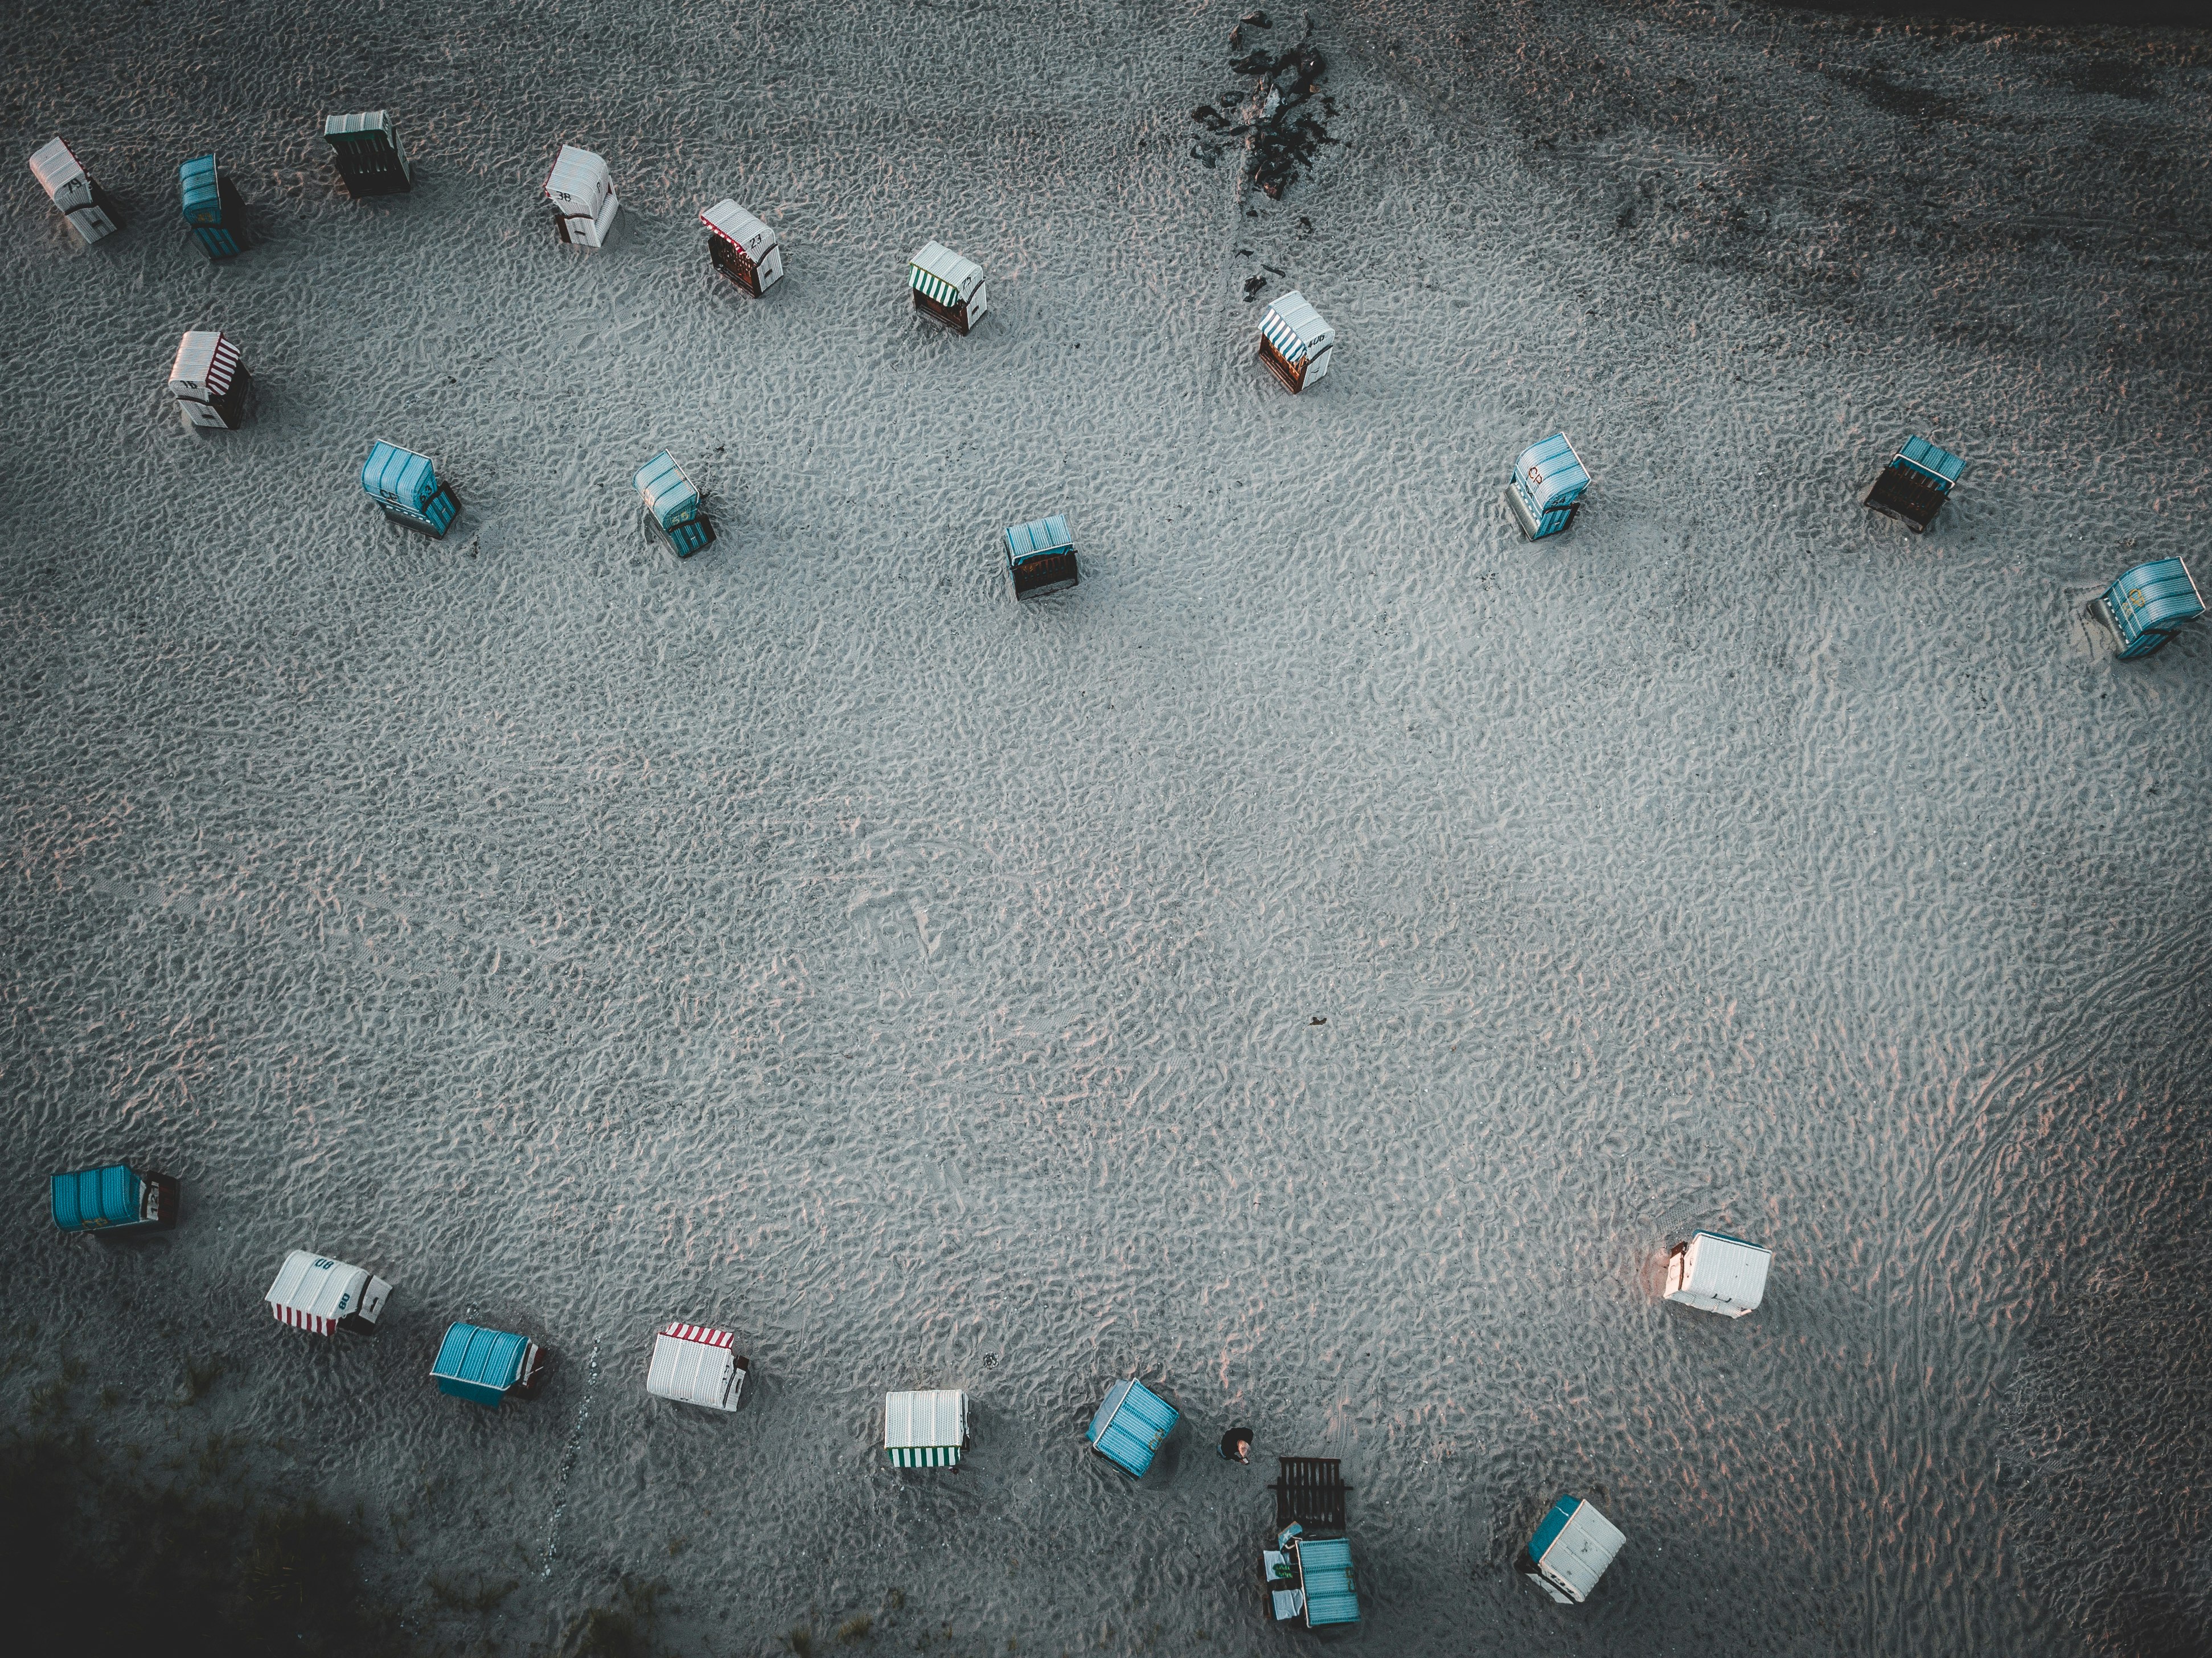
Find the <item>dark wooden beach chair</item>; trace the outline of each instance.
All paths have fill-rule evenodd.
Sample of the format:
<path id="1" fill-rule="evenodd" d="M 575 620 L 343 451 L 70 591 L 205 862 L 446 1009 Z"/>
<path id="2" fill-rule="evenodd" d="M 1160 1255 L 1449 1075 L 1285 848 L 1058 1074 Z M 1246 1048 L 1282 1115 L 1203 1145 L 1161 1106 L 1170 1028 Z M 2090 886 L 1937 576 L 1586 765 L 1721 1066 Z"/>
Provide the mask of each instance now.
<path id="1" fill-rule="evenodd" d="M 1279 1479 L 1268 1488 L 1275 1492 L 1277 1531 L 1297 1522 L 1311 1534 L 1343 1534 L 1346 1528 L 1346 1485 L 1341 1480 L 1340 1459 L 1279 1457 Z"/>

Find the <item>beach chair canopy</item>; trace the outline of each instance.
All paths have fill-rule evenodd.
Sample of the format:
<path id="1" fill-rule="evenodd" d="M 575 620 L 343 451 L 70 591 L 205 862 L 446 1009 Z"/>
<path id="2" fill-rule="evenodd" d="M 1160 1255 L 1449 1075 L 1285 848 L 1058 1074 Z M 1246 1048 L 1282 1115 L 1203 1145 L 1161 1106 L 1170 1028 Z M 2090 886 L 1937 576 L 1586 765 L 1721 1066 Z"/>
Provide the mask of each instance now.
<path id="1" fill-rule="evenodd" d="M 181 163 L 179 171 L 182 214 L 187 225 L 216 227 L 222 223 L 221 183 L 215 154 L 211 153 Z"/>
<path id="2" fill-rule="evenodd" d="M 386 505 L 420 515 L 440 487 L 431 459 L 382 440 L 374 441 L 362 470 L 361 479 L 364 491 Z"/>
<path id="3" fill-rule="evenodd" d="M 1591 479 L 1567 437 L 1562 433 L 1553 434 L 1524 451 L 1516 459 L 1513 484 L 1533 515 L 1539 518 L 1577 502 Z"/>
<path id="4" fill-rule="evenodd" d="M 951 1467 L 960 1461 L 966 1436 L 966 1400 L 959 1390 L 890 1393 L 886 1402 L 884 1444 L 890 1465 L 901 1467 Z"/>
<path id="5" fill-rule="evenodd" d="M 1560 1497 L 1540 1524 L 1528 1546 L 1528 1557 L 1554 1598 L 1578 1603 L 1585 1600 L 1626 1541 L 1625 1535 L 1589 1502 L 1569 1496 Z"/>
<path id="6" fill-rule="evenodd" d="M 1333 344 L 1334 331 L 1299 292 L 1294 291 L 1271 301 L 1261 320 L 1261 332 L 1285 362 L 1296 365 L 1319 355 Z"/>
<path id="7" fill-rule="evenodd" d="M 2143 563 L 2126 572 L 2106 589 L 2103 600 L 2122 644 L 2122 655 L 2147 654 L 2180 626 L 2203 614 L 2206 607 L 2182 559 L 2174 557 Z"/>
<path id="8" fill-rule="evenodd" d="M 544 195 L 565 216 L 597 219 L 612 190 L 610 171 L 605 159 L 594 152 L 563 144 L 544 182 Z"/>
<path id="9" fill-rule="evenodd" d="M 93 182 L 62 138 L 57 137 L 30 156 L 28 166 L 54 205 L 64 212 L 94 205 Z"/>
<path id="10" fill-rule="evenodd" d="M 1179 1421 L 1179 1412 L 1134 1378 L 1115 1384 L 1106 1394 L 1085 1435 L 1090 1445 L 1102 1455 L 1134 1477 L 1142 1478 L 1148 1471 L 1158 1449 Z"/>
<path id="11" fill-rule="evenodd" d="M 1708 1230 L 1694 1233 L 1681 1254 L 1669 1261 L 1668 1298 L 1736 1316 L 1747 1314 L 1760 1304 L 1771 1258 L 1771 1251 L 1742 1239 Z"/>
<path id="12" fill-rule="evenodd" d="M 183 336 L 171 369 L 169 388 L 173 397 L 211 402 L 227 395 L 238 374 L 242 359 L 238 349 L 218 331 L 194 331 Z"/>
<path id="13" fill-rule="evenodd" d="M 278 1321 L 319 1334 L 331 1335 L 342 1320 L 355 1315 L 374 1320 L 391 1287 L 362 1269 L 304 1250 L 290 1251 L 264 1299 Z"/>
<path id="14" fill-rule="evenodd" d="M 449 1325 L 430 1374 L 441 1392 L 496 1409 L 510 1389 L 529 1378 L 536 1345 L 520 1334 L 459 1322 Z"/>
<path id="15" fill-rule="evenodd" d="M 1357 1623 L 1360 1617 L 1349 1542 L 1344 1538 L 1311 1539 L 1297 1539 L 1295 1548 L 1304 1602 L 1304 1620 L 1309 1627 Z"/>
<path id="16" fill-rule="evenodd" d="M 1946 495 L 1962 477 L 1968 463 L 1963 458 L 1939 447 L 1923 438 L 1915 435 L 1907 437 L 1896 453 L 1893 464 L 1901 464 L 1921 475 L 1939 491 Z"/>
<path id="17" fill-rule="evenodd" d="M 682 1322 L 671 1322 L 657 1333 L 648 1369 L 646 1390 L 653 1396 L 726 1411 L 736 1410 L 741 1374 L 731 1333 Z"/>
<path id="18" fill-rule="evenodd" d="M 700 220 L 714 234 L 739 248 L 757 267 L 769 251 L 779 246 L 775 232 L 732 199 L 726 198 L 700 213 Z"/>
<path id="19" fill-rule="evenodd" d="M 1073 548 L 1072 535 L 1065 516 L 1057 514 L 1024 525 L 1008 527 L 1005 532 L 1010 562 L 1017 566 L 1032 559 L 1066 551 Z"/>
<path id="20" fill-rule="evenodd" d="M 943 305 L 956 307 L 965 305 L 984 280 L 981 267 L 933 240 L 923 246 L 909 260 L 909 282 L 911 288 Z"/>
<path id="21" fill-rule="evenodd" d="M 50 1203 L 55 1224 L 62 1230 L 96 1230 L 112 1226 L 134 1225 L 144 1218 L 145 1182 L 126 1165 L 112 1166 L 52 1175 Z"/>
<path id="22" fill-rule="evenodd" d="M 698 519 L 702 506 L 698 490 L 667 451 L 654 455 L 635 474 L 635 483 L 645 506 L 665 531 Z"/>
<path id="23" fill-rule="evenodd" d="M 324 136 L 335 149 L 347 150 L 359 149 L 381 153 L 398 154 L 398 145 L 394 127 L 387 112 L 380 111 L 327 117 Z"/>

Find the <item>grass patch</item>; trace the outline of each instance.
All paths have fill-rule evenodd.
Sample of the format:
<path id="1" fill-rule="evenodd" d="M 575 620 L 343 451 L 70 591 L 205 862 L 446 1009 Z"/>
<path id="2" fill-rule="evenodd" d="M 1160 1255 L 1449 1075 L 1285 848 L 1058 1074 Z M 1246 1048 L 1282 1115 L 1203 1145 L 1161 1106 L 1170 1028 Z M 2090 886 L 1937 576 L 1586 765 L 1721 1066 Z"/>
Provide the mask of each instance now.
<path id="1" fill-rule="evenodd" d="M 414 1648 L 393 1617 L 362 1596 L 356 1562 L 365 1539 L 351 1522 L 315 1503 L 258 1494 L 228 1474 L 234 1448 L 228 1444 L 182 1461 L 178 1480 L 155 1484 L 121 1468 L 83 1430 L 0 1435 L 0 1604 L 8 1606 L 10 1645 L 32 1653 L 82 1647 L 88 1608 L 95 1608 L 100 1644 L 121 1650 L 191 1648 L 244 1655 L 284 1653 L 300 1658 L 403 1657 Z"/>
<path id="2" fill-rule="evenodd" d="M 661 1579 L 642 1583 L 624 1578 L 617 1606 L 590 1607 L 568 1625 L 557 1650 L 561 1658 L 651 1658 L 656 1649 L 654 1631 L 659 1614 L 659 1602 L 667 1586 Z"/>

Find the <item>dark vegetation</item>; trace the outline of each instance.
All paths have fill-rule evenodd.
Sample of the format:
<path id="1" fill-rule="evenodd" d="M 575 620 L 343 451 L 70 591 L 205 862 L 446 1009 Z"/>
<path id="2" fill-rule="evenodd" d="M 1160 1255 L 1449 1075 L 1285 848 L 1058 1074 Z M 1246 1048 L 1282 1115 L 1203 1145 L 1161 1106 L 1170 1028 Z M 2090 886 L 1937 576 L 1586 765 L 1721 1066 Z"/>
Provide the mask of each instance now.
<path id="1" fill-rule="evenodd" d="M 1250 93 L 1234 88 L 1219 94 L 1228 113 L 1206 104 L 1192 111 L 1192 118 L 1211 136 L 1199 138 L 1191 153 L 1208 167 L 1216 164 L 1229 138 L 1246 140 L 1246 181 L 1276 200 L 1311 165 L 1322 145 L 1335 143 L 1314 111 L 1334 117 L 1334 102 L 1317 90 L 1327 62 L 1312 43 L 1310 17 L 1298 40 L 1278 52 L 1256 44 L 1231 58 L 1229 67 L 1235 73 L 1255 77 Z M 1230 38 L 1232 52 L 1245 42 L 1245 31 L 1267 32 L 1273 27 L 1265 12 L 1247 12 Z M 1249 114 L 1246 120 L 1234 118 L 1240 108 Z"/>
<path id="2" fill-rule="evenodd" d="M 183 1653 L 331 1655 L 406 1653 L 411 1645 L 393 1614 L 368 1604 L 355 1564 L 365 1540 L 355 1523 L 313 1501 L 258 1496 L 234 1477 L 225 1442 L 214 1439 L 165 1479 L 113 1466 L 87 1425 L 0 1438 L 0 1604 L 7 1606 L 11 1644 L 24 1652 L 74 1649 L 86 1644 Z"/>

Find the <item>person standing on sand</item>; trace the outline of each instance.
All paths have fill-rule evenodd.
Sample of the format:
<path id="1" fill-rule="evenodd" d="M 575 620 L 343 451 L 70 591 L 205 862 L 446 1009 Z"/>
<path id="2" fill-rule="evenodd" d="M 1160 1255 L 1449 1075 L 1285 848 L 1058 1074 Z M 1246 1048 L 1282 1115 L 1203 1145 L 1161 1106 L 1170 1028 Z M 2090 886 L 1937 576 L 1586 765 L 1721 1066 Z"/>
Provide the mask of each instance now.
<path id="1" fill-rule="evenodd" d="M 1218 1448 L 1218 1454 L 1224 1459 L 1248 1465 L 1253 1439 L 1253 1430 L 1248 1427 L 1232 1427 L 1223 1435 Z"/>

